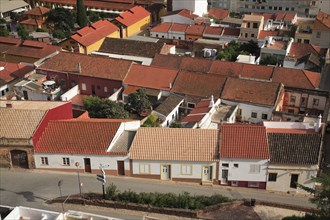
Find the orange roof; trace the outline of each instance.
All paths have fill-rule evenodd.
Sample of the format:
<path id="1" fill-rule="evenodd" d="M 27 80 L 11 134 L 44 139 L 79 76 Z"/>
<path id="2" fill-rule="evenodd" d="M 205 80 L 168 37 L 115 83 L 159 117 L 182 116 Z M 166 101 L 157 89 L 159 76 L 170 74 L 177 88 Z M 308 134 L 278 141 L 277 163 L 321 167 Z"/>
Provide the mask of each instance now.
<path id="1" fill-rule="evenodd" d="M 173 86 L 173 83 L 177 75 L 178 71 L 176 70 L 165 68 L 150 66 L 146 66 L 137 64 L 133 64 L 126 77 L 123 82 L 123 84 L 127 85 L 143 87 L 143 88 L 158 89 L 168 91 L 169 91 L 172 83 Z"/>
<path id="2" fill-rule="evenodd" d="M 293 42 L 291 45 L 290 50 L 287 56 L 296 58 L 298 59 L 303 57 L 312 53 L 317 53 L 318 55 L 322 55 L 323 51 L 320 47 L 311 44 L 299 43 Z"/>
<path id="3" fill-rule="evenodd" d="M 69 154 L 77 154 L 102 155 L 109 154 L 107 150 L 119 128 L 121 121 L 108 119 L 75 119 L 73 120 L 68 120 L 50 121 L 39 141 L 33 150 L 38 153 L 46 153 Z"/>
<path id="4" fill-rule="evenodd" d="M 189 25 L 186 30 L 186 34 L 189 35 L 195 35 L 202 36 L 204 31 L 205 27 L 204 25 Z"/>
<path id="5" fill-rule="evenodd" d="M 46 14 L 51 10 L 48 8 L 40 6 L 24 12 L 25 15 L 30 15 L 41 16 Z"/>
<path id="6" fill-rule="evenodd" d="M 224 124 L 221 126 L 220 149 L 220 158 L 236 158 L 259 159 L 270 159 L 269 149 L 266 132 L 266 128 L 263 126 L 250 125 L 242 124 Z"/>
<path id="7" fill-rule="evenodd" d="M 324 28 L 322 29 L 329 30 L 330 28 L 330 15 L 324 12 L 320 11 L 319 11 L 316 18 L 316 21 L 319 21 L 314 23 L 316 24 L 318 29 L 322 27 Z M 315 24 L 314 27 L 315 29 Z"/>
<path id="8" fill-rule="evenodd" d="M 151 65 L 153 66 L 157 66 L 167 68 L 179 69 L 180 67 L 181 62 L 184 57 L 182 56 L 174 55 L 170 55 L 156 54 L 153 60 Z"/>
<path id="9" fill-rule="evenodd" d="M 129 26 L 149 16 L 150 16 L 150 12 L 144 9 L 144 8 L 140 6 L 136 6 L 128 10 L 121 14 L 117 17 L 114 19 L 116 20 L 122 24 L 128 27 Z"/>
<path id="10" fill-rule="evenodd" d="M 172 25 L 170 29 L 170 31 L 175 32 L 185 32 L 188 26 L 187 24 L 172 23 Z"/>
<path id="11" fill-rule="evenodd" d="M 208 13 L 209 18 L 210 17 L 214 17 L 214 18 L 222 20 L 223 19 L 229 16 L 229 10 L 225 9 L 217 8 L 211 8 Z"/>
<path id="12" fill-rule="evenodd" d="M 179 10 L 175 10 L 177 11 L 168 12 L 165 16 L 164 14 L 164 18 L 166 16 L 176 15 L 180 15 L 182 16 L 193 20 L 199 16 L 194 14 L 193 13 L 193 12 L 187 9 L 181 9 Z"/>
<path id="13" fill-rule="evenodd" d="M 41 20 L 29 18 L 20 22 L 18 23 L 22 24 L 29 25 L 37 26 L 41 26 L 44 22 Z"/>
<path id="14" fill-rule="evenodd" d="M 183 57 L 180 64 L 179 69 L 188 71 L 199 72 L 208 72 L 212 63 L 212 60 L 210 59 L 201 58 L 189 57 Z"/>
<path id="15" fill-rule="evenodd" d="M 150 30 L 150 32 L 154 32 L 167 33 L 170 29 L 172 25 L 172 23 L 171 23 L 166 22 L 162 23 L 154 27 Z"/>
<path id="16" fill-rule="evenodd" d="M 139 128 L 136 134 L 130 149 L 130 158 L 134 160 L 179 161 L 214 161 L 218 159 L 218 152 L 217 148 L 218 136 L 218 130 L 214 129 L 198 129 L 176 128 Z"/>
<path id="17" fill-rule="evenodd" d="M 206 26 L 205 31 L 204 29 L 204 34 L 213 35 L 221 35 L 223 31 L 223 28 L 219 27 L 216 27 Z"/>
<path id="18" fill-rule="evenodd" d="M 24 75 L 30 72 L 34 69 L 33 66 L 29 66 L 27 65 L 14 63 L 4 62 L 0 61 L 0 67 L 4 67 L 4 69 L 2 70 L 0 70 L 0 86 L 1 84 L 1 80 L 6 81 L 4 82 L 9 82 L 17 78 L 22 78 L 26 76 Z"/>
<path id="19" fill-rule="evenodd" d="M 238 37 L 240 33 L 240 29 L 239 28 L 225 27 L 224 26 L 223 36 L 231 36 Z"/>
<path id="20" fill-rule="evenodd" d="M 76 41 L 82 45 L 87 47 L 88 46 L 100 40 L 117 31 L 119 32 L 119 28 L 107 20 L 100 20 L 96 22 L 77 31 L 77 33 L 71 36 L 72 39 Z"/>
<path id="21" fill-rule="evenodd" d="M 95 56 L 91 56 L 80 54 L 62 52 L 50 58 L 37 68 L 43 70 L 48 70 L 56 72 L 61 72 L 99 78 L 109 79 L 113 80 L 122 81 L 125 77 L 128 71 L 132 64 L 132 62 L 127 60 L 117 59 Z"/>
<path id="22" fill-rule="evenodd" d="M 274 106 L 276 103 L 278 94 L 280 91 L 281 87 L 280 83 L 271 82 L 267 82 L 252 80 L 247 80 L 236 78 L 232 78 L 230 77 L 227 79 L 221 94 L 221 98 L 232 101 L 243 102 L 251 104 L 263 105 L 270 106 Z"/>
<path id="23" fill-rule="evenodd" d="M 245 65 L 242 63 L 233 62 L 216 60 L 217 61 L 213 61 L 210 68 L 209 73 L 218 74 L 218 75 L 227 76 L 238 77 L 242 70 Z"/>
<path id="24" fill-rule="evenodd" d="M 258 39 L 265 39 L 267 37 L 273 36 L 277 36 L 279 35 L 279 31 L 267 31 L 261 30 L 258 36 Z"/>
<path id="25" fill-rule="evenodd" d="M 250 64 L 245 64 L 247 65 L 243 65 L 243 68 L 240 74 L 241 77 L 248 78 L 258 79 L 269 80 L 272 78 L 273 70 L 274 68 L 270 66 L 262 66 Z"/>

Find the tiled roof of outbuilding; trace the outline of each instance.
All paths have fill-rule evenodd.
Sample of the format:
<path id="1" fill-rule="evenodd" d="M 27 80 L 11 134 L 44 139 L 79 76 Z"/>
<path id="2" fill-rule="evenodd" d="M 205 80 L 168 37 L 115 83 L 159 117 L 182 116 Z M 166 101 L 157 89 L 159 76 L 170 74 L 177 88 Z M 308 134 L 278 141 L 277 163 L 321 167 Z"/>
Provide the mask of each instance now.
<path id="1" fill-rule="evenodd" d="M 127 27 L 149 16 L 150 16 L 150 12 L 140 6 L 136 6 L 122 13 L 117 17 L 114 19 Z"/>

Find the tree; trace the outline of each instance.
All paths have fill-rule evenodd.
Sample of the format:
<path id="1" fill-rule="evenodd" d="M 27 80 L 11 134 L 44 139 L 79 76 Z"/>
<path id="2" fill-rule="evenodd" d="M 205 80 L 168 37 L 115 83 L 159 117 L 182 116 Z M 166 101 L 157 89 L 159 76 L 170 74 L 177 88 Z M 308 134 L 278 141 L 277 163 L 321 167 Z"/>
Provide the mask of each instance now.
<path id="1" fill-rule="evenodd" d="M 171 123 L 169 127 L 172 128 L 182 128 L 182 125 L 180 123 L 176 123 L 175 122 Z"/>
<path id="2" fill-rule="evenodd" d="M 124 110 L 123 106 L 120 104 L 115 102 L 108 99 L 102 99 L 96 96 L 88 96 L 83 99 L 85 109 L 88 111 L 90 117 L 93 118 L 128 118 L 129 116 L 128 112 Z"/>
<path id="3" fill-rule="evenodd" d="M 18 27 L 17 29 L 18 35 L 19 35 L 21 39 L 25 40 L 29 38 L 29 33 L 22 27 Z"/>
<path id="4" fill-rule="evenodd" d="M 146 109 L 150 109 L 151 107 L 151 102 L 150 102 L 145 90 L 146 89 L 138 89 L 137 92 L 129 95 L 127 103 L 125 107 L 128 111 L 133 112 L 135 112 L 139 114 L 144 110 Z"/>
<path id="5" fill-rule="evenodd" d="M 266 57 L 261 59 L 259 63 L 261 65 L 276 65 L 278 62 L 278 60 L 276 56 L 266 56 Z"/>
<path id="6" fill-rule="evenodd" d="M 0 36 L 6 36 L 4 37 L 9 36 L 9 32 L 7 28 L 5 27 L 0 26 Z"/>
<path id="7" fill-rule="evenodd" d="M 76 2 L 77 8 L 77 22 L 78 24 L 81 28 L 86 26 L 88 21 L 86 11 L 83 0 L 77 0 L 77 4 Z"/>
<path id="8" fill-rule="evenodd" d="M 88 11 L 87 14 L 88 14 L 88 18 L 90 22 L 95 22 L 101 19 L 102 19 L 99 14 L 92 11 Z"/>
<path id="9" fill-rule="evenodd" d="M 244 43 L 240 46 L 239 50 L 241 51 L 245 51 L 249 53 L 247 54 L 253 54 L 251 55 L 259 56 L 260 52 L 260 49 L 257 42 L 252 40 L 251 39 L 248 43 Z"/>
<path id="10" fill-rule="evenodd" d="M 48 27 L 52 32 L 55 30 L 60 30 L 67 36 L 71 35 L 72 30 L 74 26 L 75 21 L 74 20 L 73 13 L 70 11 L 66 9 L 62 8 L 57 8 L 55 9 L 50 11 L 46 20 L 46 23 Z"/>
<path id="11" fill-rule="evenodd" d="M 217 59 L 219 59 L 227 61 L 236 61 L 236 59 L 240 52 L 239 48 L 240 48 L 239 44 L 233 41 L 232 41 L 223 49 L 218 53 Z"/>

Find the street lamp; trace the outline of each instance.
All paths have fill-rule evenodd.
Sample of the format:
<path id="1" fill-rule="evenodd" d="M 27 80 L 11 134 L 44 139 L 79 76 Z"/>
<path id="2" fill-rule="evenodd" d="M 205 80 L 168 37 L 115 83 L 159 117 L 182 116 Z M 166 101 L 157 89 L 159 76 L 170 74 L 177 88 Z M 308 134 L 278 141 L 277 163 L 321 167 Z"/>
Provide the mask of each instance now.
<path id="1" fill-rule="evenodd" d="M 59 191 L 60 191 L 60 195 L 62 198 L 62 193 L 61 188 L 63 181 L 64 180 L 60 180 L 58 183 Z"/>
<path id="2" fill-rule="evenodd" d="M 80 178 L 79 171 L 79 164 L 80 166 L 79 162 L 76 162 L 75 165 L 77 168 L 78 181 L 79 191 L 80 193 L 80 197 L 82 197 L 81 186 Z"/>

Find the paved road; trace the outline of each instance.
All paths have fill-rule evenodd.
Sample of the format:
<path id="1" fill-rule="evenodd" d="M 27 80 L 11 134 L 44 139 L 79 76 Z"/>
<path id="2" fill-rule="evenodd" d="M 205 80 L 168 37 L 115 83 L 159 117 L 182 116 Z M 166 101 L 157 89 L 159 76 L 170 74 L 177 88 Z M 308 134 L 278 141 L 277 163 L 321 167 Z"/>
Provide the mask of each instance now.
<path id="1" fill-rule="evenodd" d="M 14 170 L 0 169 L 0 204 L 4 205 L 13 206 L 22 205 L 37 208 L 45 208 L 56 211 L 60 211 L 60 205 L 46 205 L 45 201 L 61 195 L 57 185 L 59 180 L 63 180 L 62 191 L 63 195 L 75 194 L 79 193 L 77 173 L 54 172 L 34 170 Z M 234 188 L 219 186 L 202 186 L 194 184 L 189 184 L 170 182 L 163 182 L 156 180 L 149 180 L 126 177 L 107 177 L 107 184 L 112 182 L 117 185 L 119 190 L 126 190 L 130 189 L 137 192 L 168 192 L 179 193 L 186 191 L 192 194 L 201 195 L 206 195 L 221 194 L 228 197 L 237 199 L 246 198 L 248 199 L 253 198 L 260 200 L 271 201 L 286 204 L 297 205 L 305 207 L 315 207 L 308 200 L 307 196 L 289 195 L 282 193 L 273 193 L 263 190 L 244 188 Z M 80 174 L 81 181 L 83 182 L 83 192 L 102 192 L 101 184 L 96 179 L 95 175 L 89 174 Z M 108 216 L 112 215 L 114 217 L 129 219 L 138 219 L 138 215 L 132 216 L 124 214 L 118 215 L 108 212 Z M 85 208 L 83 210 L 87 211 Z M 91 213 L 96 213 L 91 211 Z"/>

